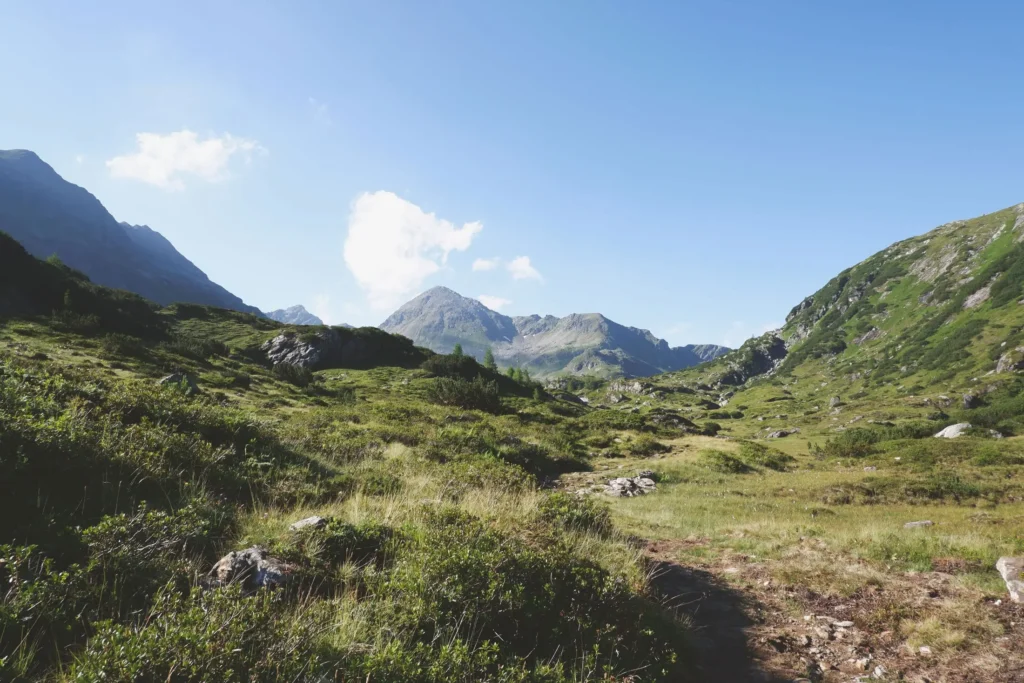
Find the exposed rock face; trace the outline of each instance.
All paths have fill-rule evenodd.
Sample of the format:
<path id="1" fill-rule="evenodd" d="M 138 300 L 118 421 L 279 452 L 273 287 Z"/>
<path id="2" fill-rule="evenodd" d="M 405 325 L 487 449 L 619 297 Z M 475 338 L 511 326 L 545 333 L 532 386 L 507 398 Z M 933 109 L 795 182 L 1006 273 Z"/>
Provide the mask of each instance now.
<path id="1" fill-rule="evenodd" d="M 785 341 L 775 333 L 771 332 L 747 342 L 738 350 L 728 354 L 727 361 L 729 370 L 718 379 L 718 385 L 737 386 L 743 384 L 753 377 L 768 374 L 774 371 L 785 358 L 787 354 L 787 346 Z"/>
<path id="2" fill-rule="evenodd" d="M 633 497 L 647 494 L 653 492 L 656 488 L 656 484 L 652 478 L 653 473 L 649 471 L 645 471 L 638 473 L 637 477 L 623 477 L 610 480 L 605 488 L 605 492 L 609 495 L 620 497 Z"/>
<path id="3" fill-rule="evenodd" d="M 293 570 L 290 565 L 269 555 L 266 549 L 254 546 L 240 551 L 233 551 L 224 556 L 215 564 L 210 573 L 211 581 L 216 585 L 225 585 L 231 583 L 241 583 L 245 591 L 250 592 L 262 588 L 272 588 L 284 586 Z"/>
<path id="4" fill-rule="evenodd" d="M 303 325 L 324 325 L 323 321 L 316 316 L 310 313 L 301 305 L 297 305 L 284 309 L 280 309 L 267 313 L 267 317 L 286 324 Z"/>
<path id="5" fill-rule="evenodd" d="M 1020 603 L 1024 602 L 1024 557 L 1001 557 L 997 562 L 996 567 L 1006 584 L 1008 589 L 1011 601 L 1016 603 Z"/>
<path id="6" fill-rule="evenodd" d="M 973 409 L 979 406 L 980 402 L 979 398 L 975 395 L 971 393 L 965 393 L 962 398 L 962 402 L 963 408 L 968 410 Z"/>
<path id="7" fill-rule="evenodd" d="M 963 308 L 968 309 L 974 308 L 980 305 L 990 298 L 991 290 L 991 285 L 987 285 L 969 296 L 967 298 L 964 302 Z"/>
<path id="8" fill-rule="evenodd" d="M 449 353 L 457 342 L 465 352 L 480 359 L 490 347 L 501 366 L 525 366 L 536 379 L 566 374 L 640 377 L 690 367 L 717 357 L 729 350 L 715 345 L 696 345 L 672 347 L 646 330 L 621 325 L 597 313 L 573 314 L 563 317 L 533 315 L 509 317 L 487 308 L 481 303 L 443 287 L 435 287 L 405 304 L 381 324 L 381 329 L 410 338 L 417 344 L 440 353 Z"/>
<path id="9" fill-rule="evenodd" d="M 951 439 L 960 437 L 960 436 L 973 427 L 970 423 L 957 423 L 959 424 L 950 425 L 934 435 L 937 438 L 944 438 Z"/>
<path id="10" fill-rule="evenodd" d="M 313 370 L 331 368 L 357 368 L 385 360 L 391 365 L 407 367 L 411 364 L 418 365 L 425 357 L 423 351 L 414 348 L 408 339 L 388 334 L 375 328 L 362 328 L 358 330 L 331 327 L 320 330 L 314 334 L 302 335 L 283 333 L 264 343 L 261 348 L 273 364 L 288 363 Z"/>
<path id="11" fill-rule="evenodd" d="M 997 363 L 996 368 L 996 373 L 1016 372 L 1024 369 L 1024 347 L 1016 347 L 1015 349 L 1006 352 L 1002 354 Z"/>
<path id="12" fill-rule="evenodd" d="M 860 336 L 853 339 L 853 344 L 859 345 L 879 338 L 884 336 L 884 332 L 876 327 L 872 327 L 869 331 Z"/>

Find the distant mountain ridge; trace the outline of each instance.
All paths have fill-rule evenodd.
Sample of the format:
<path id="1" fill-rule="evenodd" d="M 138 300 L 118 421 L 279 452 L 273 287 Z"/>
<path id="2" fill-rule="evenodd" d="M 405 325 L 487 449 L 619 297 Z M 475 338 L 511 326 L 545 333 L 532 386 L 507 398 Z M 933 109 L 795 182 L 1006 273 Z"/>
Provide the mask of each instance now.
<path id="1" fill-rule="evenodd" d="M 405 304 L 380 325 L 383 330 L 409 337 L 418 345 L 443 353 L 450 352 L 457 342 L 465 352 L 481 359 L 490 347 L 500 365 L 525 367 L 537 377 L 571 374 L 646 376 L 693 366 L 727 352 L 727 348 L 714 345 L 696 345 L 672 347 L 646 330 L 619 324 L 598 313 L 574 314 L 561 318 L 537 315 L 510 317 L 489 309 L 477 300 L 464 297 L 446 287 L 435 287 Z"/>
<path id="2" fill-rule="evenodd" d="M 163 305 L 179 301 L 217 306 L 257 314 L 261 312 L 209 279 L 199 268 L 177 251 L 167 239 L 147 226 L 137 226 L 117 221 L 93 195 L 83 188 L 68 182 L 33 152 L 25 150 L 0 150 L 0 229 L 15 238 L 34 256 L 45 258 L 55 254 L 66 264 L 84 273 L 97 284 L 132 291 Z"/>
<path id="3" fill-rule="evenodd" d="M 324 325 L 323 321 L 315 315 L 309 312 L 301 305 L 297 305 L 283 309 L 277 309 L 266 314 L 270 319 L 287 324 L 304 325 Z"/>

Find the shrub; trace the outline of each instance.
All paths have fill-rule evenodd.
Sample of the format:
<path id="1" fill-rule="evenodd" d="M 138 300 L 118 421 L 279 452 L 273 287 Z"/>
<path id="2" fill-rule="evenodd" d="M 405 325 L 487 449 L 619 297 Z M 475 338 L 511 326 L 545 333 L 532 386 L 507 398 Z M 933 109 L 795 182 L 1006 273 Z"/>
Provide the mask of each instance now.
<path id="1" fill-rule="evenodd" d="M 120 333 L 112 333 L 104 336 L 101 341 L 101 346 L 104 353 L 109 356 L 118 357 L 129 357 L 141 355 L 144 351 L 144 347 L 141 339 L 128 335 Z"/>
<path id="2" fill-rule="evenodd" d="M 659 453 L 663 453 L 672 449 L 665 444 L 658 441 L 649 435 L 645 434 L 641 434 L 627 444 L 627 449 L 630 454 L 642 457 L 648 457 Z"/>
<path id="3" fill-rule="evenodd" d="M 280 380 L 301 388 L 307 387 L 313 382 L 314 378 L 313 372 L 309 368 L 289 363 L 277 363 L 273 369 L 273 375 Z"/>
<path id="4" fill-rule="evenodd" d="M 705 422 L 702 428 L 702 433 L 707 436 L 716 436 L 720 432 L 722 428 L 720 424 L 713 422 Z"/>
<path id="5" fill-rule="evenodd" d="M 428 389 L 428 398 L 433 402 L 441 405 L 458 407 L 465 409 L 474 409 L 497 414 L 501 409 L 501 405 L 497 383 L 493 381 L 488 381 L 478 376 L 472 382 L 460 378 L 438 377 Z"/>
<path id="6" fill-rule="evenodd" d="M 567 530 L 587 531 L 602 535 L 606 535 L 611 531 L 612 525 L 610 513 L 608 509 L 587 496 L 580 496 L 563 492 L 559 492 L 547 496 L 541 503 L 539 507 L 542 518 Z"/>
<path id="7" fill-rule="evenodd" d="M 227 345 L 218 340 L 214 340 L 186 334 L 179 334 L 161 346 L 167 351 L 201 361 L 216 355 L 226 356 L 230 353 Z"/>
<path id="8" fill-rule="evenodd" d="M 647 678 L 660 679 L 674 666 L 678 644 L 674 626 L 596 563 L 572 556 L 557 543 L 534 548 L 487 528 L 478 520 L 451 508 L 429 512 L 421 538 L 403 551 L 390 574 L 383 576 L 374 588 L 379 600 L 390 606 L 390 613 L 381 606 L 376 615 L 386 616 L 392 629 L 402 623 L 414 642 L 433 644 L 458 640 L 495 643 L 503 658 L 522 658 L 534 666 L 541 663 L 557 666 L 564 657 L 572 667 L 585 655 L 590 655 L 594 679 L 611 678 L 625 672 L 643 670 Z"/>
<path id="9" fill-rule="evenodd" d="M 320 661 L 315 650 L 317 625 L 308 611 L 302 616 L 290 613 L 287 605 L 264 590 L 251 597 L 242 597 L 240 585 L 219 590 L 205 591 L 197 589 L 187 596 L 168 589 L 158 596 L 148 618 L 137 625 L 123 625 L 107 622 L 96 624 L 96 632 L 70 669 L 69 680 L 101 680 L 111 683 L 135 683 L 139 681 L 216 681 L 244 683 L 268 683 L 285 680 L 304 680 L 319 669 Z"/>
<path id="10" fill-rule="evenodd" d="M 482 368 L 472 356 L 451 354 L 447 355 L 439 354 L 430 357 L 422 363 L 421 368 L 436 377 L 457 378 L 471 380 L 481 374 Z"/>
<path id="11" fill-rule="evenodd" d="M 743 474 L 751 472 L 752 468 L 741 460 L 723 451 L 710 449 L 700 451 L 700 463 L 704 466 L 715 471 L 728 474 Z"/>
<path id="12" fill-rule="evenodd" d="M 739 445 L 739 455 L 741 459 L 750 464 L 778 471 L 786 471 L 787 467 L 794 459 L 790 456 L 778 450 L 759 443 L 748 441 L 742 441 Z"/>

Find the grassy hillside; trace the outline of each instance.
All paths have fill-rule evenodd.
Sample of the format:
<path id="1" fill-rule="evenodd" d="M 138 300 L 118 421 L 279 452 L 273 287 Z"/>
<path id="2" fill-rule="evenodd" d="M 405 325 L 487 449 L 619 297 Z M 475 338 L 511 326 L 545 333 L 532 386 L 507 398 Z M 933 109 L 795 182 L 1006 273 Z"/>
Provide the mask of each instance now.
<path id="1" fill-rule="evenodd" d="M 0 324 L 0 586 L 0 680 L 202 681 L 542 681 L 609 680 L 642 670 L 645 680 L 667 680 L 687 670 L 684 625 L 653 596 L 643 559 L 627 538 L 612 529 L 602 505 L 542 494 L 539 484 L 563 472 L 587 469 L 587 438 L 611 439 L 612 428 L 580 407 L 486 370 L 472 360 L 417 350 L 419 360 L 394 367 L 385 337 L 407 344 L 376 329 L 344 333 L 373 335 L 382 362 L 315 371 L 269 364 L 260 346 L 280 333 L 317 334 L 247 314 L 191 305 L 157 308 L 133 296 L 95 286 L 60 264 L 36 261 L 8 240 L 0 248 L 3 301 L 7 302 Z M 218 557 L 258 544 L 287 566 L 284 588 L 252 590 L 249 579 L 214 588 L 209 573 Z M 323 527 L 291 532 L 290 524 L 315 514 L 330 520 Z M 181 382 L 157 383 L 172 372 L 189 377 Z"/>

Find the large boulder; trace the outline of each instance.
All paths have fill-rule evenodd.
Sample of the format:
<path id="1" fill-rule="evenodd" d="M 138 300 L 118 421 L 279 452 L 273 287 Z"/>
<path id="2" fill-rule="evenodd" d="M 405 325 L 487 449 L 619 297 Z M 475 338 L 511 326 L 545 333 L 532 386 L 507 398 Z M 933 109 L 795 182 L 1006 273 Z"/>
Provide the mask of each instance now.
<path id="1" fill-rule="evenodd" d="M 1006 352 L 1001 355 L 996 366 L 996 372 L 1000 373 L 1015 372 L 1024 370 L 1024 345 Z"/>
<path id="2" fill-rule="evenodd" d="M 935 434 L 935 438 L 944 438 L 951 439 L 960 437 L 968 430 L 972 428 L 971 423 L 958 423 L 947 427 Z"/>
<path id="3" fill-rule="evenodd" d="M 226 585 L 232 583 L 241 583 L 245 592 L 251 592 L 261 588 L 274 588 L 282 586 L 287 583 L 293 571 L 293 567 L 278 559 L 270 556 L 266 549 L 254 546 L 240 551 L 233 551 L 224 556 L 215 564 L 210 573 L 211 582 L 215 585 Z"/>
<path id="4" fill-rule="evenodd" d="M 997 562 L 996 567 L 1006 584 L 1008 589 L 1011 601 L 1018 603 L 1024 602 L 1024 557 L 1001 557 Z"/>

